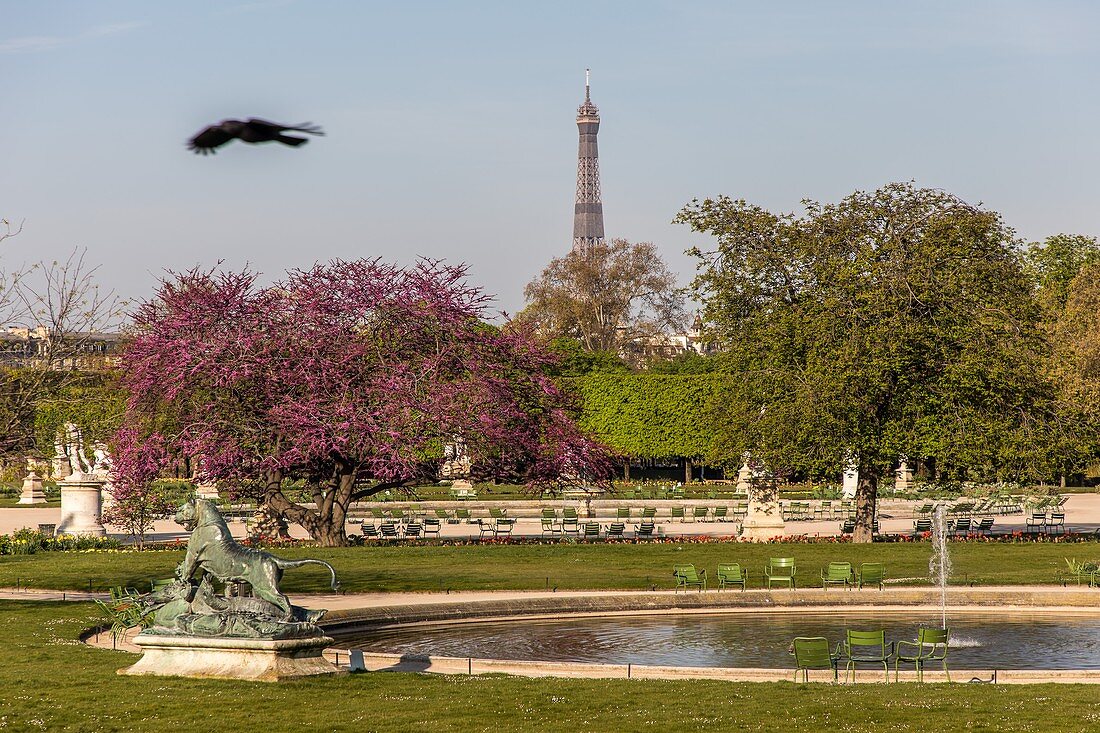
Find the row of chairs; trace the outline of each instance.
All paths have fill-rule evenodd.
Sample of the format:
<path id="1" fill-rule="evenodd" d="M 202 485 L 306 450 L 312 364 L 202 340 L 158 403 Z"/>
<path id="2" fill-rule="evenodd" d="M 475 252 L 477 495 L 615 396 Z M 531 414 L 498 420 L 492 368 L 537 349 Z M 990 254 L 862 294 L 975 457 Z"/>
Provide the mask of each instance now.
<path id="1" fill-rule="evenodd" d="M 1041 497 L 1032 497 L 1013 495 L 997 495 L 978 499 L 962 499 L 953 503 L 945 504 L 948 514 L 975 517 L 1017 514 L 1028 512 L 1044 512 L 1061 510 L 1070 497 L 1061 495 Z M 938 503 L 929 501 L 924 503 L 915 510 L 919 517 L 931 516 Z"/>
<path id="2" fill-rule="evenodd" d="M 1054 511 L 1048 512 L 1039 510 L 1031 512 L 1025 519 L 1025 531 L 1029 534 L 1065 534 L 1065 511 Z"/>
<path id="3" fill-rule="evenodd" d="M 362 537 L 369 539 L 386 539 L 391 540 L 425 538 L 436 538 L 440 537 L 441 521 L 435 518 L 425 518 L 421 520 L 405 521 L 388 520 L 377 524 L 372 522 L 362 522 Z"/>
<path id="4" fill-rule="evenodd" d="M 850 500 L 837 501 L 825 500 L 815 504 L 808 501 L 780 501 L 784 521 L 834 520 L 839 519 L 846 519 L 854 517 L 855 511 L 855 502 Z"/>
<path id="5" fill-rule="evenodd" d="M 992 535 L 995 518 L 987 516 L 976 520 L 970 517 L 958 517 L 947 521 L 947 532 L 953 536 L 967 536 L 972 534 L 982 536 L 988 536 Z M 920 518 L 915 520 L 912 535 L 919 535 L 932 532 L 932 518 Z"/>
<path id="6" fill-rule="evenodd" d="M 843 521 L 840 526 L 840 533 L 843 535 L 853 534 L 855 530 L 855 518 L 848 518 Z M 879 522 L 876 518 L 873 522 L 873 534 L 880 534 L 880 526 Z"/>
<path id="7" fill-rule="evenodd" d="M 889 662 L 893 661 L 896 682 L 899 678 L 899 665 L 914 664 L 918 682 L 923 682 L 923 672 L 928 665 L 940 665 L 950 683 L 950 677 L 947 661 L 949 641 L 949 630 L 937 628 L 919 628 L 916 641 L 887 642 L 883 630 L 872 631 L 846 630 L 846 638 L 833 649 L 826 637 L 798 637 L 794 639 L 791 649 L 796 665 L 793 681 L 798 682 L 798 673 L 803 671 L 803 681 L 808 683 L 808 670 L 831 670 L 834 682 L 839 681 L 838 668 L 841 661 L 845 662 L 845 681 L 855 680 L 859 664 L 883 666 L 885 682 L 889 682 Z"/>
<path id="8" fill-rule="evenodd" d="M 671 500 L 688 499 L 687 493 L 683 487 L 658 488 L 654 489 L 625 489 L 617 495 L 626 500 Z M 693 496 L 713 500 L 722 500 L 726 499 L 735 501 L 740 500 L 747 502 L 749 497 L 746 492 L 732 491 L 724 491 L 713 488 L 693 491 Z"/>
<path id="9" fill-rule="evenodd" d="M 886 571 L 884 563 L 862 563 L 857 570 L 848 562 L 831 562 L 821 570 L 822 588 L 827 590 L 829 586 L 842 586 L 849 589 L 856 587 L 860 588 L 877 586 L 880 590 L 884 589 Z M 764 567 L 761 580 L 761 586 L 768 589 L 780 584 L 795 590 L 797 569 L 795 557 L 772 557 Z M 696 569 L 693 564 L 674 565 L 675 590 L 697 588 L 701 591 L 707 590 L 708 579 L 705 569 Z M 717 575 L 720 590 L 729 587 L 740 587 L 743 592 L 747 588 L 749 572 L 738 563 L 718 564 Z"/>
<path id="10" fill-rule="evenodd" d="M 748 503 L 731 506 L 698 506 L 692 507 L 674 506 L 669 509 L 668 517 L 669 521 L 725 522 L 741 520 L 748 512 Z M 638 509 L 631 507 L 616 507 L 614 521 L 629 523 L 655 522 L 659 510 L 654 507 L 642 507 Z M 575 507 L 566 507 L 559 512 L 553 507 L 543 507 L 541 511 L 541 519 L 555 521 L 580 520 Z"/>
<path id="11" fill-rule="evenodd" d="M 603 525 L 596 521 L 579 522 L 576 518 L 556 520 L 543 517 L 542 521 L 542 537 L 560 537 L 571 536 L 586 540 L 607 539 L 621 539 L 626 536 L 627 526 L 626 522 L 613 522 Z M 651 519 L 642 521 L 634 526 L 633 531 L 635 537 L 654 537 L 656 530 L 655 522 Z"/>

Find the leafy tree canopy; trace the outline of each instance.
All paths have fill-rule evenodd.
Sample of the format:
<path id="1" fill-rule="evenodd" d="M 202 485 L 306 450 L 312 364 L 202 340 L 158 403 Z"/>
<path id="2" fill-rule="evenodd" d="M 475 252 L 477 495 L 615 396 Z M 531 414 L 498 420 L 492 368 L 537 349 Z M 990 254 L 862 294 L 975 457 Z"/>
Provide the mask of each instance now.
<path id="1" fill-rule="evenodd" d="M 564 336 L 577 339 L 587 351 L 616 354 L 636 352 L 631 346 L 636 342 L 649 340 L 682 328 L 685 319 L 684 304 L 674 276 L 652 243 L 631 243 L 622 239 L 615 239 L 605 244 L 592 247 L 584 253 L 574 251 L 564 257 L 552 260 L 539 277 L 526 285 L 525 294 L 528 305 L 517 317 L 519 321 L 532 323 L 543 336 L 551 339 Z"/>
<path id="2" fill-rule="evenodd" d="M 1100 248 L 1095 237 L 1079 235 L 1058 234 L 1047 238 L 1043 243 L 1034 242 L 1029 245 L 1025 255 L 1026 270 L 1033 280 L 1041 302 L 1055 317 L 1064 306 L 1068 297 L 1070 284 L 1085 266 L 1100 261 Z"/>
<path id="3" fill-rule="evenodd" d="M 176 430 L 164 438 L 168 452 L 198 457 L 203 478 L 246 484 L 258 480 L 257 491 L 269 506 L 329 545 L 345 543 L 344 520 L 349 503 L 385 489 L 437 478 L 443 444 L 461 435 L 469 448 L 477 478 L 494 477 L 540 485 L 609 477 L 610 466 L 605 449 L 582 436 L 572 419 L 573 405 L 546 373 L 553 358 L 520 329 L 498 330 L 480 320 L 487 296 L 465 282 L 465 269 L 424 260 L 407 269 L 375 260 L 338 261 L 291 273 L 273 286 L 261 287 L 254 272 L 193 271 L 165 279 L 155 297 L 135 312 L 134 337 L 122 356 L 123 381 L 129 392 L 127 426 L 148 430 L 167 414 Z M 283 493 L 284 479 L 305 480 L 316 508 L 295 503 Z"/>
<path id="4" fill-rule="evenodd" d="M 618 355 L 606 352 L 586 350 L 578 340 L 570 337 L 562 336 L 552 340 L 548 348 L 558 357 L 558 361 L 550 367 L 550 373 L 555 376 L 572 377 L 595 373 L 631 373 L 631 369 Z"/>
<path id="5" fill-rule="evenodd" d="M 776 214 L 748 203 L 727 198 L 692 202 L 676 219 L 716 238 L 715 248 L 691 250 L 700 262 L 694 288 L 704 307 L 704 319 L 724 350 L 725 367 L 735 376 L 728 397 L 717 406 L 722 430 L 715 447 L 724 456 L 748 450 L 771 465 L 837 476 L 850 459 L 860 467 L 856 539 L 869 541 L 878 481 L 898 456 L 934 456 L 953 464 L 1025 470 L 1050 391 L 1038 372 L 1045 346 L 1038 327 L 1038 310 L 1020 261 L 1018 241 L 997 215 L 942 192 L 898 182 L 873 192 L 856 192 L 835 205 L 806 201 L 802 214 Z"/>

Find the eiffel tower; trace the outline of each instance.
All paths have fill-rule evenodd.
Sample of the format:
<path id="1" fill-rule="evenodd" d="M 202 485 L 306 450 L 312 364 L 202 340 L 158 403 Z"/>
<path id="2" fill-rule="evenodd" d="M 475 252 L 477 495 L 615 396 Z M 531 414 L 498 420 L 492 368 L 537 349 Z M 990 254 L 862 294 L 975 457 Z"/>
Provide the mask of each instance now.
<path id="1" fill-rule="evenodd" d="M 573 252 L 586 256 L 592 246 L 603 244 L 604 239 L 604 226 L 599 173 L 597 138 L 600 120 L 598 109 L 590 100 L 589 70 L 586 70 L 585 100 L 579 108 L 576 120 L 579 131 L 579 145 L 573 240 Z"/>

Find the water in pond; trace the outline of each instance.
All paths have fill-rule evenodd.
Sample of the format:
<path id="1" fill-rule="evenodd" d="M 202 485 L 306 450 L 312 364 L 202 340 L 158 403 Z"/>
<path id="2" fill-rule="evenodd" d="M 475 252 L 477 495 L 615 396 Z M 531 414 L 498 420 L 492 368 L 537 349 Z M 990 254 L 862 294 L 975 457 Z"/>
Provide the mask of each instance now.
<path id="1" fill-rule="evenodd" d="M 345 634 L 336 642 L 340 647 L 387 653 L 524 660 L 684 666 L 790 668 L 793 660 L 787 651 L 794 636 L 826 636 L 833 645 L 842 640 L 846 629 L 885 630 L 888 641 L 915 640 L 918 626 L 939 627 L 940 619 L 937 611 L 905 616 L 841 610 L 827 614 L 711 614 L 668 616 L 629 616 L 462 624 L 353 633 Z M 952 644 L 948 663 L 955 669 L 1100 669 L 1100 617 L 1060 616 L 1045 614 L 954 614 L 949 615 Z"/>

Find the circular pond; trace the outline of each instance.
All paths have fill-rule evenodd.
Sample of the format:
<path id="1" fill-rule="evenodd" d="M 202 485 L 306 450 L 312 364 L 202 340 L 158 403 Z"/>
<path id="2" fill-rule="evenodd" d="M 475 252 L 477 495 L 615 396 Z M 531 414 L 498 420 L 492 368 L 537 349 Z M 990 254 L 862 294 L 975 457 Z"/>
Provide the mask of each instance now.
<path id="1" fill-rule="evenodd" d="M 522 620 L 398 628 L 340 634 L 338 644 L 342 647 L 374 652 L 419 655 L 591 663 L 719 667 L 790 668 L 792 659 L 787 650 L 795 636 L 825 636 L 834 645 L 843 639 L 846 629 L 872 630 L 885 629 L 887 641 L 914 640 L 919 626 L 940 627 L 940 616 L 933 612 L 903 615 L 839 609 L 828 613 L 785 613 L 658 615 L 624 615 L 546 620 Z M 956 613 L 947 618 L 951 632 L 950 667 L 962 669 L 1100 669 L 1100 617 L 1012 611 L 1008 613 Z"/>

